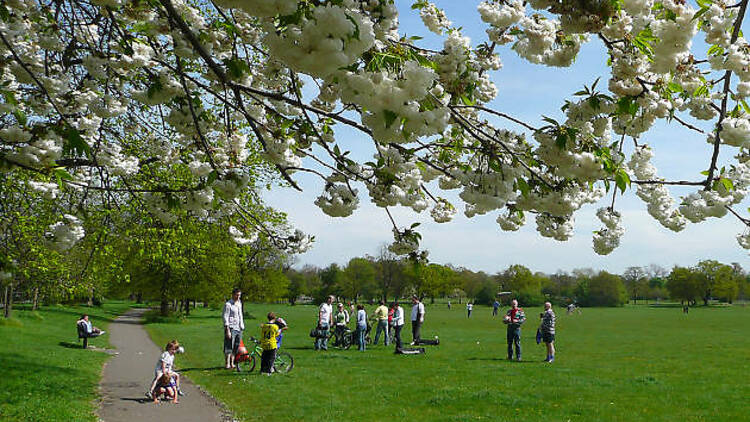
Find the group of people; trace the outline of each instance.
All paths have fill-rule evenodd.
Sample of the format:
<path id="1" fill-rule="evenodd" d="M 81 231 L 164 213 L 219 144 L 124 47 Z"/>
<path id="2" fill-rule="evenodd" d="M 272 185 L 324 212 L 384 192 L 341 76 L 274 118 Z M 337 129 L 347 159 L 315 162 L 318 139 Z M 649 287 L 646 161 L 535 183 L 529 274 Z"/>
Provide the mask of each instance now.
<path id="1" fill-rule="evenodd" d="M 325 302 L 321 304 L 318 310 L 317 330 L 318 334 L 315 339 L 314 350 L 327 350 L 330 330 L 333 326 L 337 339 L 341 339 L 350 322 L 351 316 L 355 314 L 355 307 L 351 304 L 337 303 L 335 312 L 333 308 L 334 296 L 328 296 Z M 377 324 L 374 345 L 379 343 L 381 334 L 384 338 L 384 345 L 389 346 L 392 336 L 397 349 L 403 349 L 401 332 L 405 323 L 405 311 L 398 301 L 394 301 L 389 308 L 384 300 L 380 300 L 379 305 L 375 310 L 373 316 L 373 324 Z M 357 304 L 356 311 L 355 340 L 358 345 L 358 350 L 363 351 L 367 348 L 365 338 L 369 328 L 368 316 L 363 304 Z M 425 309 L 418 297 L 412 296 L 411 324 L 412 328 L 412 344 L 418 343 L 421 338 L 421 327 L 424 320 Z"/>
<path id="2" fill-rule="evenodd" d="M 178 396 L 184 395 L 180 388 L 180 375 L 174 369 L 174 357 L 176 353 L 180 353 L 184 351 L 177 340 L 171 340 L 165 347 L 159 358 L 155 367 L 153 380 L 146 394 L 148 398 L 153 400 L 154 403 L 158 403 L 161 397 L 176 404 L 178 403 Z"/>
<path id="3" fill-rule="evenodd" d="M 511 307 L 503 318 L 503 322 L 506 324 L 507 328 L 506 338 L 507 342 L 507 360 L 513 360 L 515 348 L 515 357 L 517 361 L 522 361 L 521 336 L 521 326 L 525 323 L 526 319 L 525 312 L 518 305 L 518 300 L 511 300 Z M 554 346 L 555 336 L 555 328 L 556 318 L 550 302 L 545 302 L 544 307 L 544 312 L 540 313 L 540 318 L 541 322 L 537 332 L 537 343 L 544 341 L 547 352 L 547 356 L 545 362 L 552 363 L 555 358 L 555 350 Z"/>
<path id="4" fill-rule="evenodd" d="M 225 303 L 222 314 L 224 330 L 224 345 L 225 369 L 235 369 L 237 364 L 236 360 L 242 340 L 242 334 L 245 328 L 241 297 L 242 293 L 239 288 L 235 288 L 232 293 L 232 298 Z M 261 374 L 270 375 L 273 371 L 273 364 L 276 357 L 276 353 L 282 344 L 284 331 L 289 328 L 287 322 L 281 317 L 270 311 L 267 315 L 267 322 L 260 326 L 261 334 L 260 345 L 262 350 L 261 357 Z"/>

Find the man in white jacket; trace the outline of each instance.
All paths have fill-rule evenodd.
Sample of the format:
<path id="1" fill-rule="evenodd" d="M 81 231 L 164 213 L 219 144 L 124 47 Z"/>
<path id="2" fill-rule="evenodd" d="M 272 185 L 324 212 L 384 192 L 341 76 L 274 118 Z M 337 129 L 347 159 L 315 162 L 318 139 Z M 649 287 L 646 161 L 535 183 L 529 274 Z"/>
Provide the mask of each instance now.
<path id="1" fill-rule="evenodd" d="M 228 369 L 234 368 L 235 364 L 234 360 L 242 337 L 242 332 L 244 329 L 244 322 L 242 304 L 240 300 L 241 292 L 240 288 L 235 288 L 232 293 L 232 298 L 226 302 L 223 311 L 223 320 L 225 336 L 224 341 L 224 350 L 226 363 L 225 366 Z"/>
<path id="2" fill-rule="evenodd" d="M 413 339 L 411 344 L 414 345 L 418 344 L 421 339 L 421 327 L 423 323 L 424 319 L 425 310 L 424 305 L 417 296 L 413 296 L 412 299 L 413 308 L 412 306 L 411 319 Z"/>

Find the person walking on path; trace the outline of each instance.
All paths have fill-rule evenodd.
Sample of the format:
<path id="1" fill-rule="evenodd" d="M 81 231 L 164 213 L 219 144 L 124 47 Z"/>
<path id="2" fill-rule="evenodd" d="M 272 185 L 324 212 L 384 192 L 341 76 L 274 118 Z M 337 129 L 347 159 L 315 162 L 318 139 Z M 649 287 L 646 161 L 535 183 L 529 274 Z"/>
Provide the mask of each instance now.
<path id="1" fill-rule="evenodd" d="M 405 323 L 404 311 L 398 302 L 394 302 L 393 306 L 394 308 L 394 312 L 393 317 L 395 334 L 394 335 L 397 349 L 401 349 L 403 345 L 402 346 L 401 332 L 403 327 Z"/>
<path id="2" fill-rule="evenodd" d="M 508 347 L 507 356 L 508 360 L 512 360 L 513 356 L 513 348 L 515 345 L 515 354 L 517 361 L 521 361 L 522 357 L 520 337 L 521 337 L 521 325 L 525 322 L 526 318 L 523 309 L 518 306 L 518 301 L 514 298 L 511 303 L 511 309 L 508 310 L 503 321 L 507 326 L 507 343 Z"/>
<path id="3" fill-rule="evenodd" d="M 276 317 L 273 312 L 269 312 L 267 315 L 268 322 L 261 325 L 261 336 L 260 345 L 262 350 L 261 359 L 261 366 L 260 371 L 262 374 L 270 376 L 276 356 L 276 352 L 278 347 L 277 341 L 277 337 L 280 332 L 279 326 L 276 322 Z"/>
<path id="4" fill-rule="evenodd" d="M 555 358 L 555 350 L 554 346 L 555 336 L 555 326 L 556 318 L 550 302 L 545 302 L 544 307 L 545 311 L 541 314 L 542 320 L 540 329 L 542 334 L 542 340 L 544 341 L 547 351 L 547 357 L 544 362 L 552 363 Z"/>
<path id="5" fill-rule="evenodd" d="M 473 308 L 473 304 L 471 302 L 467 302 L 466 308 L 467 310 L 467 318 L 470 318 Z"/>
<path id="6" fill-rule="evenodd" d="M 374 341 L 374 345 L 377 345 L 380 337 L 381 333 L 384 334 L 384 345 L 387 346 L 390 344 L 388 330 L 388 309 L 385 305 L 385 301 L 381 299 L 378 306 L 375 311 L 375 315 L 377 319 L 377 326 L 376 335 Z"/>
<path id="7" fill-rule="evenodd" d="M 413 339 L 411 344 L 413 345 L 418 344 L 421 339 L 421 327 L 424 321 L 424 317 L 425 311 L 424 305 L 419 299 L 416 295 L 412 297 L 412 310 L 411 314 L 412 334 Z"/>
<path id="8" fill-rule="evenodd" d="M 363 305 L 359 304 L 357 307 L 357 326 L 356 331 L 359 351 L 365 351 L 365 346 L 366 342 L 365 339 L 365 335 L 367 328 L 367 315 Z"/>
<path id="9" fill-rule="evenodd" d="M 318 327 L 319 333 L 315 340 L 314 347 L 315 350 L 328 350 L 327 347 L 329 331 L 333 321 L 333 312 L 332 305 L 334 298 L 333 296 L 328 296 L 325 302 L 320 305 L 318 317 Z"/>
<path id="10" fill-rule="evenodd" d="M 492 315 L 493 317 L 497 316 L 500 305 L 500 304 L 496 299 L 493 304 L 493 308 Z"/>
<path id="11" fill-rule="evenodd" d="M 232 293 L 232 298 L 226 302 L 223 311 L 224 337 L 225 368 L 230 369 L 235 367 L 235 358 L 242 336 L 242 332 L 245 328 L 241 298 L 241 289 L 235 288 Z"/>

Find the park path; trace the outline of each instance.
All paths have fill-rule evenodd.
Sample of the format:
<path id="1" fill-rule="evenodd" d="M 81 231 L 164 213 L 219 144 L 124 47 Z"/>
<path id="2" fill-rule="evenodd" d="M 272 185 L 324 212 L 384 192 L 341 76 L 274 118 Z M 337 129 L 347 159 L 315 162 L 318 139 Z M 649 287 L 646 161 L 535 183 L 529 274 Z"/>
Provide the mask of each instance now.
<path id="1" fill-rule="evenodd" d="M 162 421 L 171 420 L 183 422 L 207 422 L 214 421 L 219 422 L 230 420 L 220 406 L 211 398 L 201 391 L 182 374 L 181 387 L 186 396 L 180 397 L 180 404 L 164 403 L 155 404 L 145 399 L 144 394 L 151 382 L 156 363 L 160 354 L 160 349 L 151 341 L 142 325 L 141 318 L 146 309 L 131 309 L 109 325 L 110 340 L 116 349 L 117 354 L 106 363 L 100 385 L 102 400 L 99 412 L 100 421 L 107 422 Z M 175 362 L 180 364 L 179 355 Z"/>

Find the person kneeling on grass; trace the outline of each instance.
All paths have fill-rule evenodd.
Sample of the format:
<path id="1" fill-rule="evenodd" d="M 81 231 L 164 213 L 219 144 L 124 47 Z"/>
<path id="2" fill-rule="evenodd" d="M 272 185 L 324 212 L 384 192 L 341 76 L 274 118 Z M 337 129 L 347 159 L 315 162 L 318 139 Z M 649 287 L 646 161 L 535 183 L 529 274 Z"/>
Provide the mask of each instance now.
<path id="1" fill-rule="evenodd" d="M 277 347 L 277 337 L 280 331 L 279 327 L 276 322 L 276 317 L 273 312 L 269 312 L 267 316 L 268 322 L 261 325 L 261 339 L 260 344 L 262 349 L 261 362 L 261 373 L 270 376 L 271 374 L 276 355 Z"/>
<path id="2" fill-rule="evenodd" d="M 165 351 L 160 356 L 155 368 L 155 376 L 149 389 L 146 393 L 146 396 L 150 399 L 154 398 L 159 394 L 154 394 L 160 379 L 165 375 L 175 379 L 175 388 L 178 395 L 184 395 L 180 389 L 180 379 L 179 374 L 173 371 L 174 357 L 178 350 L 183 350 L 180 346 L 177 340 L 173 340 L 166 344 Z"/>

